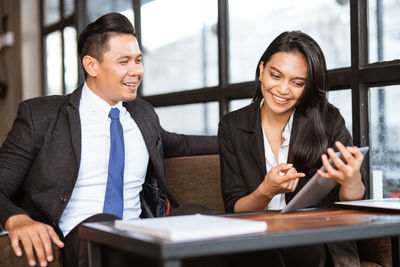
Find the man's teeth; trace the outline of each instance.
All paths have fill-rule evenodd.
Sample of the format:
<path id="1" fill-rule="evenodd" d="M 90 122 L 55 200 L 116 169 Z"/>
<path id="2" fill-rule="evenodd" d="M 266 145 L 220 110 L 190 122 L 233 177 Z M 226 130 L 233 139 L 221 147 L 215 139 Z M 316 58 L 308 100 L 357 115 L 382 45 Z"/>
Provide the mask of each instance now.
<path id="1" fill-rule="evenodd" d="M 135 86 L 135 83 L 126 83 L 124 84 L 131 87 Z"/>
<path id="2" fill-rule="evenodd" d="M 273 97 L 277 100 L 283 102 L 288 100 L 289 99 L 280 98 L 274 95 Z"/>

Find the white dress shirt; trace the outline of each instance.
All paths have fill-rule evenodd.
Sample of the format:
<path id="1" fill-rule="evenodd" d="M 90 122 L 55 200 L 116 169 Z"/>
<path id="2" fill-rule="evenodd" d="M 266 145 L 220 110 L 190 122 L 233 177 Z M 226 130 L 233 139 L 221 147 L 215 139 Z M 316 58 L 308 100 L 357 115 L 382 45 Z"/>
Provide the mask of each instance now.
<path id="1" fill-rule="evenodd" d="M 267 173 L 274 167 L 282 163 L 287 163 L 289 148 L 290 138 L 293 121 L 294 111 L 293 111 L 282 133 L 282 136 L 284 140 L 278 151 L 278 163 L 277 161 L 271 147 L 266 135 L 265 134 L 264 128 L 262 128 L 263 132 L 264 148 L 266 164 L 266 169 Z M 278 210 L 282 209 L 286 206 L 285 195 L 284 193 L 275 195 L 269 203 L 265 208 L 265 210 Z M 264 98 L 259 105 L 261 109 L 264 103 Z"/>
<path id="2" fill-rule="evenodd" d="M 85 83 L 82 90 L 82 94 L 80 102 L 79 111 L 81 123 L 81 159 L 78 177 L 70 199 L 61 217 L 59 225 L 65 237 L 78 223 L 95 214 L 102 213 L 103 208 L 108 175 L 108 168 L 110 148 L 110 119 L 108 115 L 112 107 L 106 102 L 90 90 Z M 125 157 L 124 180 L 124 201 L 123 220 L 137 219 L 141 212 L 140 196 L 148 165 L 149 155 L 142 135 L 137 125 L 127 110 L 123 106 L 121 101 L 114 106 L 120 110 L 120 121 L 122 125 L 124 134 Z"/>

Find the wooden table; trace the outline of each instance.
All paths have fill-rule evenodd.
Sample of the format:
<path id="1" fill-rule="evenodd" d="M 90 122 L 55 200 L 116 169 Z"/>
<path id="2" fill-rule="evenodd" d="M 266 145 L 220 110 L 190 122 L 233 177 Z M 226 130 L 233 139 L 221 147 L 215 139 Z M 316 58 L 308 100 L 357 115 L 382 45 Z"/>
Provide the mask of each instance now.
<path id="1" fill-rule="evenodd" d="M 193 257 L 201 257 L 234 253 L 255 251 L 314 244 L 367 239 L 391 236 L 394 250 L 393 266 L 399 266 L 399 243 L 397 238 L 400 234 L 400 215 L 344 209 L 336 209 L 332 210 L 314 210 L 283 214 L 277 213 L 259 213 L 230 215 L 236 218 L 266 221 L 268 225 L 267 231 L 259 234 L 186 242 L 172 242 L 134 233 L 118 230 L 113 227 L 113 222 L 93 223 L 84 224 L 80 229 L 80 237 L 88 240 L 89 250 L 89 260 L 90 266 L 101 267 L 100 251 L 102 246 L 106 245 L 130 252 L 155 259 L 159 262 L 159 266 L 170 267 L 180 267 L 182 259 Z"/>

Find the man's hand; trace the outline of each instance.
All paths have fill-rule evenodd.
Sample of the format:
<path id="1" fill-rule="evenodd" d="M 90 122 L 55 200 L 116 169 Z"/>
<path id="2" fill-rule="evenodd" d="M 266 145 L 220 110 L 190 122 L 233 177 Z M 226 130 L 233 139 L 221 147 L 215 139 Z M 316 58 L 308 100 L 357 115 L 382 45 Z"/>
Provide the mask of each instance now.
<path id="1" fill-rule="evenodd" d="M 46 224 L 32 220 L 29 216 L 22 214 L 12 216 L 6 220 L 4 227 L 8 232 L 12 247 L 17 256 L 22 256 L 22 251 L 19 242 L 21 242 L 24 248 L 27 259 L 30 266 L 34 266 L 36 265 L 34 249 L 39 260 L 40 266 L 47 266 L 48 262 L 54 261 L 53 260 L 52 242 L 56 244 L 61 249 L 64 245 L 52 227 Z"/>

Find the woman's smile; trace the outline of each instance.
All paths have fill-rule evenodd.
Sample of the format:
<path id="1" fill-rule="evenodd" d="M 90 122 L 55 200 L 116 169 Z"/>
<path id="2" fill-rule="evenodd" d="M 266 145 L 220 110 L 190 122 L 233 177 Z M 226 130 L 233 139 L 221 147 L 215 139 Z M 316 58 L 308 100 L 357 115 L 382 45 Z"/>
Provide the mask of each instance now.
<path id="1" fill-rule="evenodd" d="M 272 95 L 272 99 L 278 104 L 285 104 L 289 102 L 289 98 L 280 97 L 272 93 L 269 93 Z"/>

